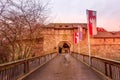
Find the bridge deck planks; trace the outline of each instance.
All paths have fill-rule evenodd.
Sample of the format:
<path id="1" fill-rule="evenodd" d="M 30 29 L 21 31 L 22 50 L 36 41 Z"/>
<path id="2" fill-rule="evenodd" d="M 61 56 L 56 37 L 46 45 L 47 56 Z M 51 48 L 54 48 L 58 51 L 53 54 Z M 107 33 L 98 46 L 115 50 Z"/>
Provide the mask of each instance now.
<path id="1" fill-rule="evenodd" d="M 38 70 L 33 73 L 24 79 L 25 80 L 102 80 L 97 74 L 88 67 L 82 63 L 78 61 L 72 57 L 70 56 L 68 60 L 69 60 L 69 62 L 64 59 L 64 55 L 60 55 L 58 56 L 47 64 L 42 67 Z"/>

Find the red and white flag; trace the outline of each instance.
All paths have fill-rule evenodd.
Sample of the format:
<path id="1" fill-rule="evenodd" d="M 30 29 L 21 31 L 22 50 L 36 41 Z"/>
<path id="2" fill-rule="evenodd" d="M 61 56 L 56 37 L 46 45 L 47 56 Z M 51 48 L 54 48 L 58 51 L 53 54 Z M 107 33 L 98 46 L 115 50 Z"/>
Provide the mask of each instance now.
<path id="1" fill-rule="evenodd" d="M 92 35 L 96 35 L 97 34 L 96 23 L 96 11 L 88 10 L 87 9 L 88 22 L 88 26 L 89 34 Z"/>
<path id="2" fill-rule="evenodd" d="M 74 32 L 74 42 L 76 45 L 79 41 L 79 33 L 78 32 Z"/>
<path id="3" fill-rule="evenodd" d="M 78 41 L 82 41 L 82 26 L 80 25 L 79 24 L 78 29 L 75 33 L 74 31 L 74 43 L 76 44 L 80 42 Z"/>

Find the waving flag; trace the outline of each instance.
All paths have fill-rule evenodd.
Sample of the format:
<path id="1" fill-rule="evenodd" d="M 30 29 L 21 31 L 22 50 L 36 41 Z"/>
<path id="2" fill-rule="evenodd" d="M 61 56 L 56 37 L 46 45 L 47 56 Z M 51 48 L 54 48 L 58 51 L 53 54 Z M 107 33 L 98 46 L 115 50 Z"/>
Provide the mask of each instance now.
<path id="1" fill-rule="evenodd" d="M 96 11 L 88 10 L 87 9 L 88 22 L 88 26 L 89 34 L 92 35 L 96 35 L 97 34 L 96 23 Z"/>
<path id="2" fill-rule="evenodd" d="M 74 32 L 74 42 L 76 45 L 79 41 L 79 33 L 78 32 Z"/>
<path id="3" fill-rule="evenodd" d="M 79 36 L 79 40 L 82 41 L 82 26 L 78 26 L 78 30 Z"/>

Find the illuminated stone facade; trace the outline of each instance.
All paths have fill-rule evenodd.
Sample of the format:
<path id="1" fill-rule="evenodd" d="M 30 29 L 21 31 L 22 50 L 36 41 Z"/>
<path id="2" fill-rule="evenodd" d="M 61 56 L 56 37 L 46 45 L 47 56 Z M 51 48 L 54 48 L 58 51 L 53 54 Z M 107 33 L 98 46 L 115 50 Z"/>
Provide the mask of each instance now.
<path id="1" fill-rule="evenodd" d="M 66 43 L 69 47 L 70 49 L 69 50 L 70 52 L 75 51 L 73 52 L 78 52 L 78 44 L 74 44 L 74 32 L 76 32 L 78 28 L 78 26 L 81 26 L 79 25 L 83 26 L 83 31 L 86 31 L 86 24 L 73 23 L 75 24 L 70 23 L 66 24 L 62 23 L 53 23 L 55 24 L 50 24 L 46 27 L 44 27 L 43 31 L 44 41 L 44 45 L 43 43 L 44 49 L 43 48 L 44 52 L 44 53 L 57 52 L 59 52 L 59 48 L 61 47 L 63 49 L 62 52 L 65 52 L 63 48 L 64 43 Z M 85 39 L 81 42 L 87 43 L 85 42 L 86 32 L 84 32 L 83 35 L 85 35 L 83 39 Z"/>
<path id="2" fill-rule="evenodd" d="M 88 54 L 88 40 L 87 33 L 88 35 L 87 30 L 87 24 L 85 23 L 50 23 L 52 24 L 48 24 L 45 28 L 44 26 L 42 31 L 43 37 L 43 53 L 46 53 L 57 52 L 59 53 L 60 51 L 61 53 L 60 48 L 62 48 L 62 53 L 69 52 L 78 52 L 84 54 Z M 98 30 L 98 34 L 96 36 L 92 36 L 90 39 L 91 43 L 91 54 L 95 56 L 103 57 L 107 58 L 118 59 L 120 58 L 120 33 L 118 32 L 119 33 L 114 33 L 108 32 L 104 30 L 102 31 L 103 30 Z M 78 29 L 78 26 L 82 26 L 82 31 L 83 35 L 82 35 L 83 37 L 81 42 L 80 40 L 78 44 L 76 44 L 74 42 L 74 31 L 75 33 Z M 69 47 L 63 47 L 65 42 Z"/>

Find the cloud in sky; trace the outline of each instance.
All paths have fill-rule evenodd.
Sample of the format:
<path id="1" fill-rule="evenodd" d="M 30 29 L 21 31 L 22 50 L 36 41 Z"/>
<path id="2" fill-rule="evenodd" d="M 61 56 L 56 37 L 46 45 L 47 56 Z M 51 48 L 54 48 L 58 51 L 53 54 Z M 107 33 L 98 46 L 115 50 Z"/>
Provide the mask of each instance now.
<path id="1" fill-rule="evenodd" d="M 52 7 L 52 12 L 51 16 L 52 15 L 54 19 L 53 18 L 53 22 L 67 22 L 65 23 L 69 22 L 74 23 L 78 22 L 81 23 L 85 23 L 87 22 L 86 17 L 86 9 L 91 9 L 97 11 L 97 25 L 101 27 L 103 27 L 108 30 L 120 30 L 120 22 L 119 24 L 120 18 L 120 5 L 119 7 L 120 0 L 53 0 L 51 1 L 53 8 Z"/>

